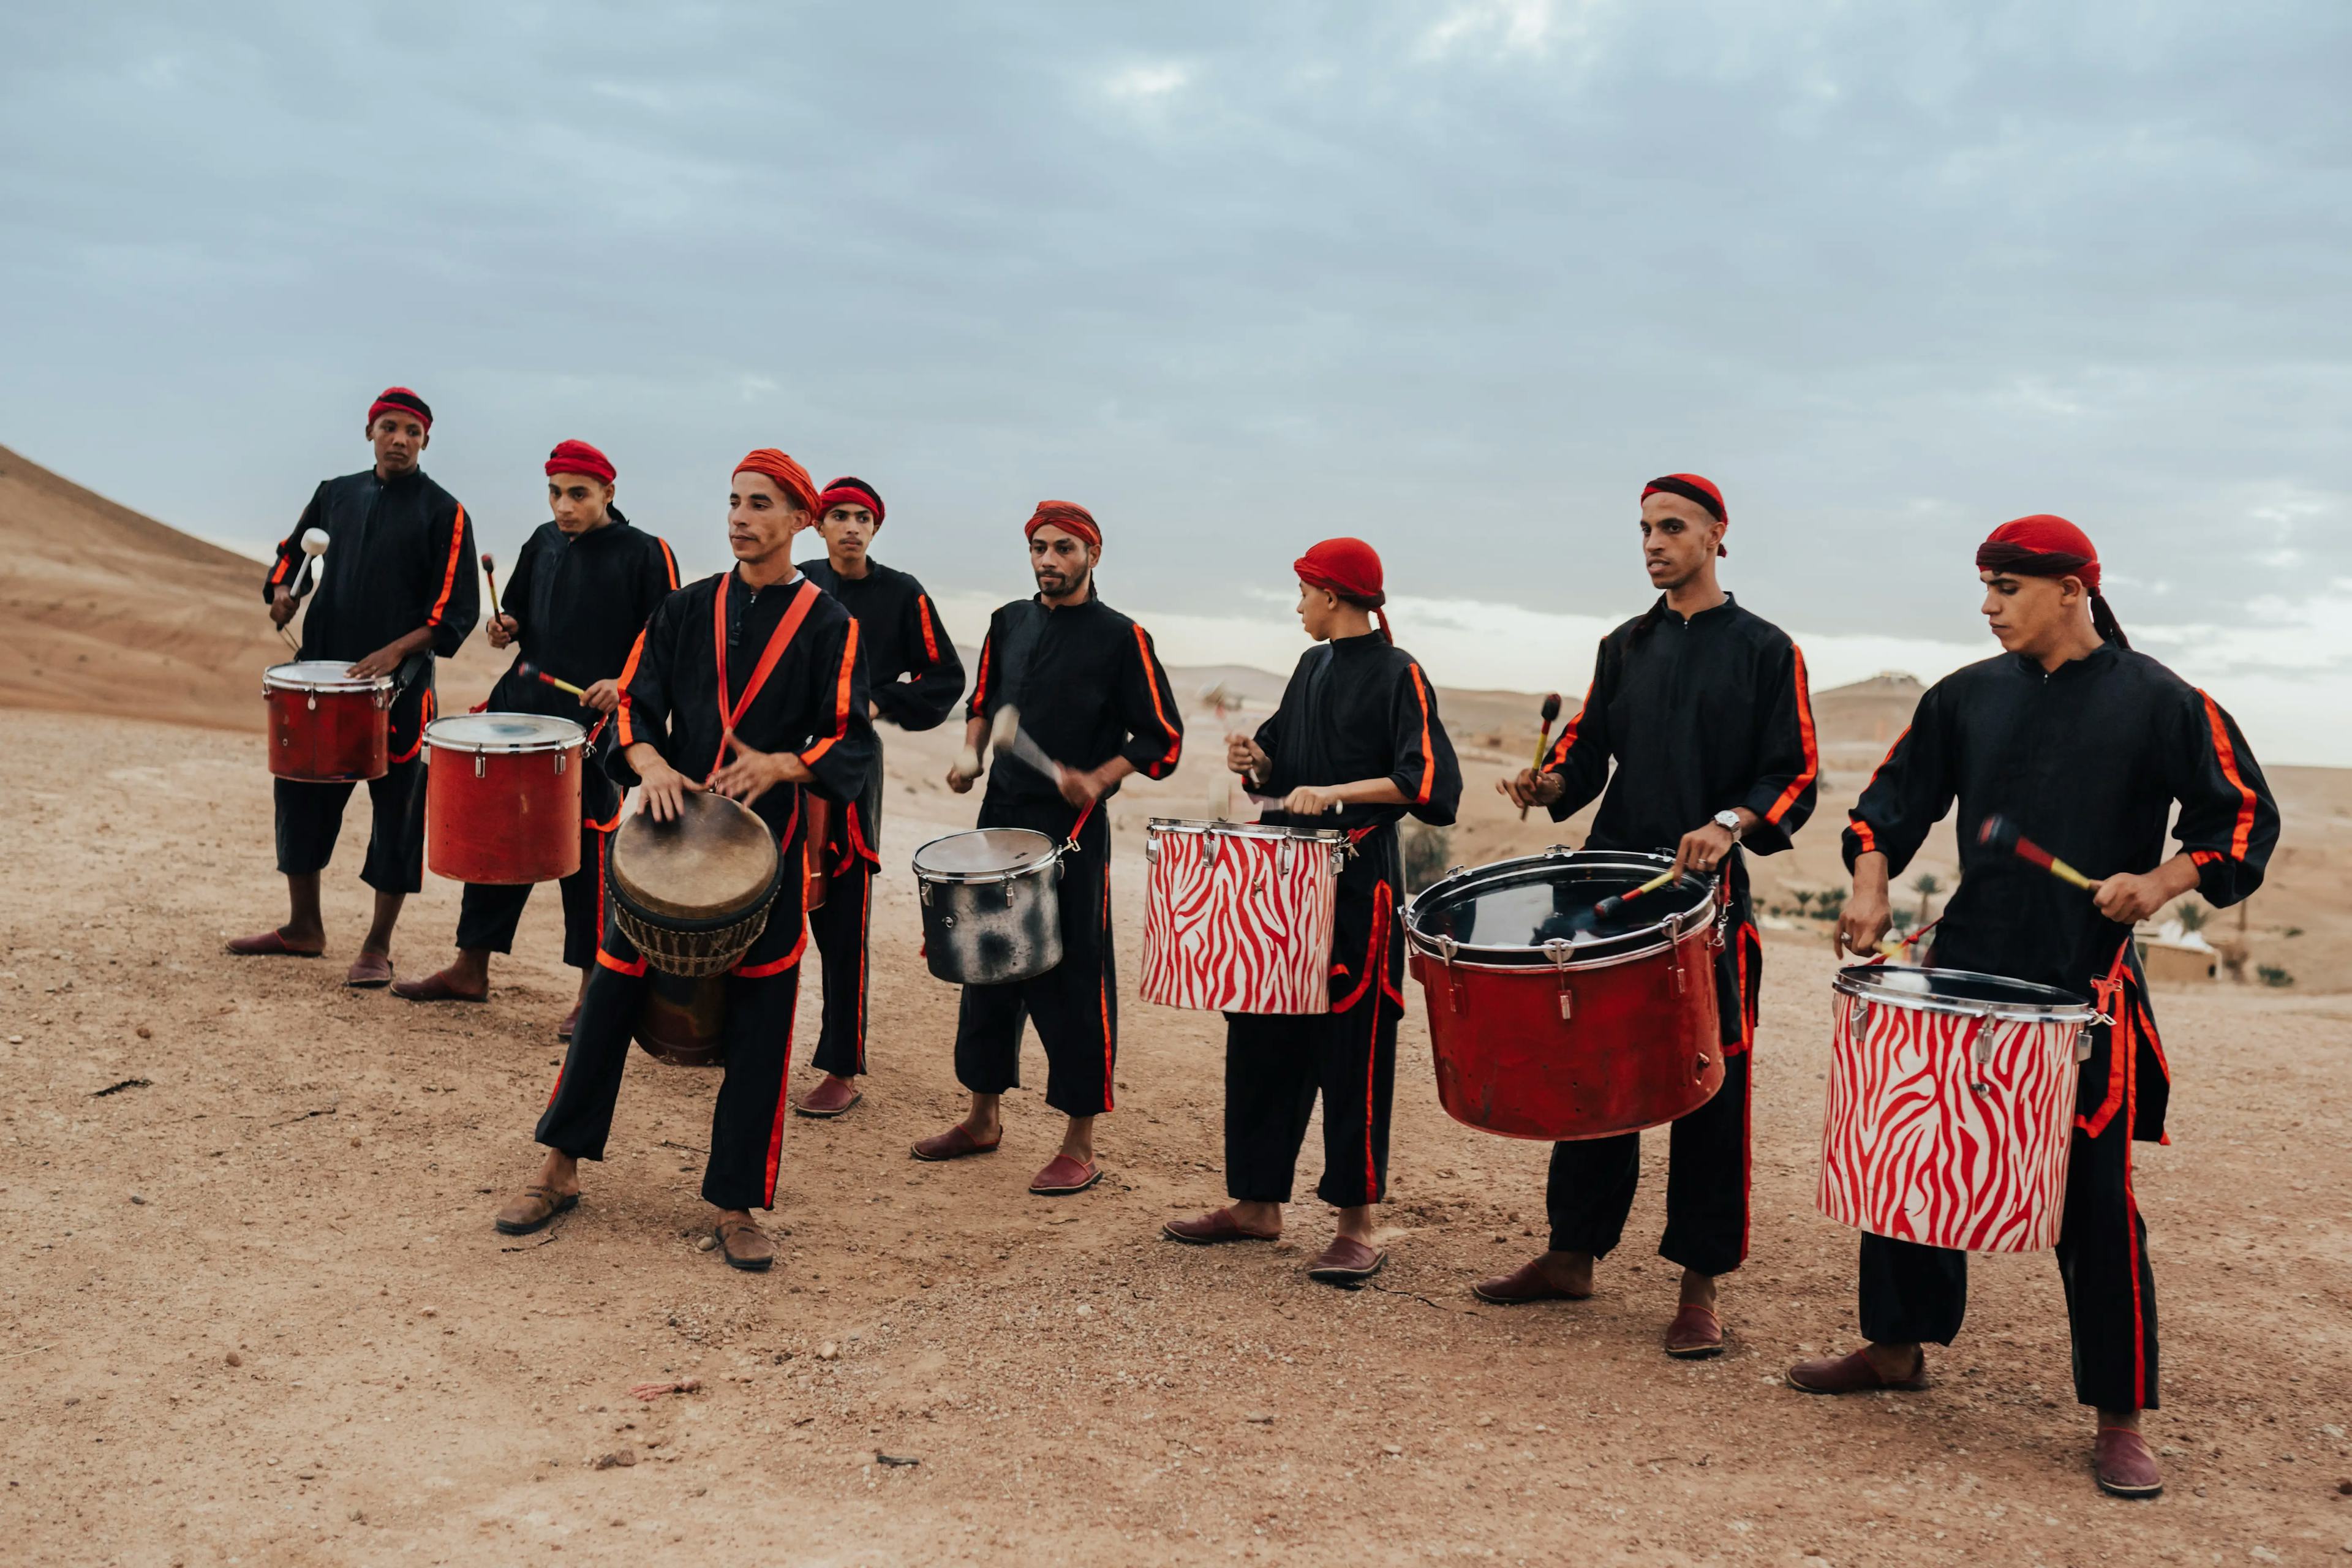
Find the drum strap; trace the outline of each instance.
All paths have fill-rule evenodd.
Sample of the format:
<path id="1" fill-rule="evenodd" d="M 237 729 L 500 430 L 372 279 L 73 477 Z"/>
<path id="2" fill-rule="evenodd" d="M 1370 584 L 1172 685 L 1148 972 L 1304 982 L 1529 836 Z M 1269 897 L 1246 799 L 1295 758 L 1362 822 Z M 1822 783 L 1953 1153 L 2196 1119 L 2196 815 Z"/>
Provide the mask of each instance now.
<path id="1" fill-rule="evenodd" d="M 2076 1126 L 2093 1139 L 2099 1137 L 2126 1101 L 2137 1041 L 2136 1027 L 2138 1003 L 2128 994 L 2133 979 L 2129 961 L 2134 946 L 2128 934 L 2105 977 L 2092 982 L 2095 1005 L 2109 1020 L 2109 1079 L 2101 1104 L 2087 1117 L 2077 1112 Z"/>
<path id="2" fill-rule="evenodd" d="M 1090 801 L 1081 811 L 1066 836 L 1062 852 L 1066 854 L 1074 854 L 1079 852 L 1079 836 L 1099 802 Z"/>
<path id="3" fill-rule="evenodd" d="M 774 668 L 821 592 L 813 581 L 803 580 L 801 589 L 768 640 L 740 699 L 730 703 L 727 654 L 728 595 L 732 572 L 720 575 L 714 605 L 714 642 L 718 701 L 723 734 L 731 734 Z M 726 760 L 723 743 L 712 769 L 714 774 Z"/>

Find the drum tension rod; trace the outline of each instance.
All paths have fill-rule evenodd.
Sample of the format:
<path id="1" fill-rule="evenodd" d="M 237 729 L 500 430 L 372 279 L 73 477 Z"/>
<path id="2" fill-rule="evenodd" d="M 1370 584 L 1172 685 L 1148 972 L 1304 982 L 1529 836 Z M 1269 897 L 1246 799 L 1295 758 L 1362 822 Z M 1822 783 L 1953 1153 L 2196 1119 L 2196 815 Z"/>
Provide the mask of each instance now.
<path id="1" fill-rule="evenodd" d="M 1562 1021 L 1570 1021 L 1572 1016 L 1572 993 L 1569 980 L 1569 961 L 1573 950 L 1573 944 L 1566 940 L 1555 937 L 1544 942 L 1544 951 L 1554 965 L 1558 978 L 1559 1016 Z"/>

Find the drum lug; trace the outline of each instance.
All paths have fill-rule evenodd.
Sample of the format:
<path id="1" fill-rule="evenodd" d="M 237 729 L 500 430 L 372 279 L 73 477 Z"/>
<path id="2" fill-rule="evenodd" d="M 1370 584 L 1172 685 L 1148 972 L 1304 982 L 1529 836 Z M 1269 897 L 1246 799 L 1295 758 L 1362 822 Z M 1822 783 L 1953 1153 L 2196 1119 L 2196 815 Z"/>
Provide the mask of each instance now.
<path id="1" fill-rule="evenodd" d="M 932 903 L 932 883 L 919 878 L 918 882 L 919 899 L 922 904 L 927 907 Z"/>
<path id="2" fill-rule="evenodd" d="M 478 779 L 486 776 L 487 753 L 476 752 L 474 758 L 474 774 Z"/>
<path id="3" fill-rule="evenodd" d="M 1014 904 L 1014 888 L 1012 880 L 1008 879 L 999 884 L 1005 907 L 1009 909 Z"/>
<path id="4" fill-rule="evenodd" d="M 1543 944 L 1545 952 L 1554 965 L 1559 984 L 1558 1001 L 1560 1019 L 1565 1022 L 1572 1018 L 1572 992 L 1569 979 L 1569 963 L 1573 952 L 1573 944 L 1564 939 L 1553 938 Z"/>
<path id="5" fill-rule="evenodd" d="M 563 751 L 557 751 L 554 756 L 554 770 L 557 775 L 561 776 L 567 771 L 568 758 L 568 752 Z"/>
<path id="6" fill-rule="evenodd" d="M 1704 1051 L 1696 1057 L 1694 1081 L 1703 1080 L 1707 1068 L 1711 1064 L 1711 1059 Z"/>
<path id="7" fill-rule="evenodd" d="M 315 711 L 317 708 L 316 692 L 306 695 L 306 710 Z"/>
<path id="8" fill-rule="evenodd" d="M 1286 876 L 1290 872 L 1295 856 L 1296 841 L 1287 837 L 1277 843 L 1277 866 L 1278 873 Z"/>

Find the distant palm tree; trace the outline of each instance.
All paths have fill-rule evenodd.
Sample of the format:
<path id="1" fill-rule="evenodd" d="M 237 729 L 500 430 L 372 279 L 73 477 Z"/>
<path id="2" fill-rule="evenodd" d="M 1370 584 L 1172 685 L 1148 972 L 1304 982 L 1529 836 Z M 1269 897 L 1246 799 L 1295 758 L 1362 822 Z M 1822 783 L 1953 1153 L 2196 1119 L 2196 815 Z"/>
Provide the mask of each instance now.
<path id="1" fill-rule="evenodd" d="M 1801 917 L 1805 914 L 1815 895 L 1811 889 L 1800 889 L 1793 891 L 1792 896 L 1800 911 Z"/>
<path id="2" fill-rule="evenodd" d="M 2192 900 L 2185 899 L 2175 905 L 2173 912 L 2185 932 L 2196 932 L 2204 928 L 2210 918 L 2210 910 L 2202 904 Z"/>
<path id="3" fill-rule="evenodd" d="M 1929 921 L 1932 898 L 1945 887 L 1933 873 L 1924 872 L 1911 883 L 1911 889 L 1919 895 L 1920 900 L 1916 920 L 1923 925 Z"/>

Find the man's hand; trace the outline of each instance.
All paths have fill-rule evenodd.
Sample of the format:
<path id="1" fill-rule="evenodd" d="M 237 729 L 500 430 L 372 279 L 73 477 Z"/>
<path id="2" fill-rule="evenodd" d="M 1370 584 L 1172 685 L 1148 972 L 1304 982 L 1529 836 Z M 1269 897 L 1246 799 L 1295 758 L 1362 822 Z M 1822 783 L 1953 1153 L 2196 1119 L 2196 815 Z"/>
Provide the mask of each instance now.
<path id="1" fill-rule="evenodd" d="M 1891 906 L 1883 874 L 1874 886 L 1858 873 L 1853 889 L 1843 909 L 1838 924 L 1839 938 L 1850 952 L 1865 957 L 1875 956 L 1892 924 Z"/>
<path id="2" fill-rule="evenodd" d="M 1101 770 L 1081 771 L 1058 766 L 1056 784 L 1062 797 L 1072 805 L 1085 807 L 1097 801 L 1112 782 L 1102 775 Z"/>
<path id="3" fill-rule="evenodd" d="M 676 821 L 683 810 L 683 797 L 689 793 L 700 793 L 704 786 L 692 781 L 673 768 L 652 746 L 640 742 L 629 748 L 625 758 L 639 777 L 644 808 L 656 823 Z"/>
<path id="4" fill-rule="evenodd" d="M 407 654 L 402 643 L 397 642 L 380 648 L 350 666 L 348 673 L 353 679 L 369 679 L 390 675 L 397 668 Z"/>
<path id="5" fill-rule="evenodd" d="M 1685 834 L 1678 844 L 1673 873 L 1678 877 L 1687 869 L 1709 874 L 1721 865 L 1734 846 L 1738 843 L 1740 835 L 1712 821 Z M 1743 827 L 1752 825 L 1752 816 L 1743 808 L 1738 808 Z"/>
<path id="6" fill-rule="evenodd" d="M 1548 807 L 1560 799 L 1566 791 L 1564 778 L 1556 773 L 1538 773 L 1531 768 L 1497 780 L 1496 790 L 1517 806 L 1543 805 Z"/>
<path id="7" fill-rule="evenodd" d="M 1339 808 L 1344 804 L 1336 789 L 1331 787 L 1302 785 L 1295 789 L 1285 797 L 1282 808 L 1287 814 L 1305 816 L 1318 816 Z"/>
<path id="8" fill-rule="evenodd" d="M 731 731 L 725 737 L 724 747 L 734 757 L 710 779 L 709 789 L 748 805 L 779 784 L 809 783 L 814 776 L 797 756 L 790 753 L 766 753 L 746 746 Z"/>
<path id="9" fill-rule="evenodd" d="M 519 633 L 519 622 L 512 615 L 501 614 L 491 616 L 485 624 L 485 634 L 489 645 L 495 649 L 504 649 L 514 642 Z"/>
<path id="10" fill-rule="evenodd" d="M 970 793 L 980 774 L 976 773 L 968 774 L 960 771 L 957 765 L 951 763 L 944 776 L 946 784 L 952 793 L 962 795 Z"/>
<path id="11" fill-rule="evenodd" d="M 2144 875 L 2118 874 L 2101 879 L 2094 885 L 2093 900 L 2100 914 L 2119 924 L 2131 925 L 2153 916 L 2166 906 L 2176 894 L 2160 873 Z"/>
<path id="12" fill-rule="evenodd" d="M 275 626 L 282 628 L 289 623 L 298 607 L 298 602 L 289 587 L 279 586 L 274 592 L 268 613 Z"/>
<path id="13" fill-rule="evenodd" d="M 583 705 L 607 716 L 615 712 L 619 704 L 620 689 L 616 679 L 604 679 L 596 682 L 586 688 L 580 700 Z"/>
<path id="14" fill-rule="evenodd" d="M 1234 731 L 1226 736 L 1227 766 L 1234 773 L 1244 775 L 1255 775 L 1263 780 L 1271 771 L 1271 759 L 1249 734 Z"/>

